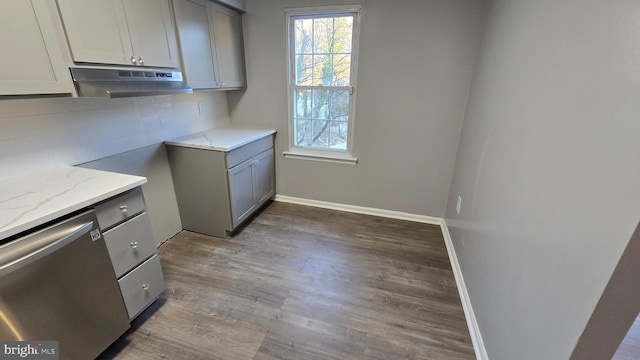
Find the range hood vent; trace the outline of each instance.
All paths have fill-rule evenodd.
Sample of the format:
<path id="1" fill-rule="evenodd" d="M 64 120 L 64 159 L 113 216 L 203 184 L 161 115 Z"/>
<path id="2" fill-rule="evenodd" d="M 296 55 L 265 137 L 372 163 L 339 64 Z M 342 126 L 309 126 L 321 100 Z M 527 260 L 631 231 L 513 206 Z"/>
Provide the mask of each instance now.
<path id="1" fill-rule="evenodd" d="M 176 94 L 189 94 L 193 93 L 192 88 L 182 80 L 182 72 L 161 70 L 124 70 L 108 69 L 86 68 L 70 68 L 72 77 L 79 97 L 117 98 L 143 96 L 167 95 Z"/>

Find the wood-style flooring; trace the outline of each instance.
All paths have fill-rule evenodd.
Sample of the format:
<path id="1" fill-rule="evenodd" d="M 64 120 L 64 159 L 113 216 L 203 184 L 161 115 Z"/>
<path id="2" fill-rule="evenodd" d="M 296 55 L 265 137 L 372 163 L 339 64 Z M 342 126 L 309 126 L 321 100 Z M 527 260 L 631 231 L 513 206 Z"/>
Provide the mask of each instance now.
<path id="1" fill-rule="evenodd" d="M 160 247 L 159 253 L 168 287 L 160 299 L 135 320 L 131 329 L 102 354 L 101 359 L 306 359 L 475 359 L 471 342 L 440 228 L 432 225 L 274 202 L 265 209 L 235 236 L 224 239 L 183 231 Z"/>

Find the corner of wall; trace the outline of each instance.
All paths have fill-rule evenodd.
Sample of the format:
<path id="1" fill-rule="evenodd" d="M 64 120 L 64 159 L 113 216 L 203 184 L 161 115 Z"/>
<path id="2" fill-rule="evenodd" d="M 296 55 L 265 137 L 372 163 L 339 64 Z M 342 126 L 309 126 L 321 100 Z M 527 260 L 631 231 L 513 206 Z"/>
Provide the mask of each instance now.
<path id="1" fill-rule="evenodd" d="M 474 313 L 470 297 L 464 279 L 462 270 L 460 266 L 450 234 L 445 219 L 443 218 L 440 224 L 449 258 L 458 290 L 471 338 L 475 354 L 478 360 L 489 360 L 477 320 Z"/>

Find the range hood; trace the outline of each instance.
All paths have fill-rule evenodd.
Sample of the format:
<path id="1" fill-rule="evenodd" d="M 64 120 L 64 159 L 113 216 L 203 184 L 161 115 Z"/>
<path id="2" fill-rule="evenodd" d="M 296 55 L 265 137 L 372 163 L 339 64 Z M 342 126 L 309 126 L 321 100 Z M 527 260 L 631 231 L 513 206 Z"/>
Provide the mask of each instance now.
<path id="1" fill-rule="evenodd" d="M 72 77 L 79 97 L 119 98 L 128 97 L 161 95 L 182 94 L 190 94 L 194 91 L 183 80 L 181 72 L 164 70 L 125 70 L 94 68 L 70 68 Z"/>

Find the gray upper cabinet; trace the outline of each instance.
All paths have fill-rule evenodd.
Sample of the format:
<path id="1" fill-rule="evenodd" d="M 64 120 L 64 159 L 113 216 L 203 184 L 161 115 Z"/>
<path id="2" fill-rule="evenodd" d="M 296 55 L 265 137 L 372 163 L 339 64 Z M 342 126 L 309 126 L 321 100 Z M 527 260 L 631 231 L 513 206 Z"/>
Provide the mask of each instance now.
<path id="1" fill-rule="evenodd" d="M 244 86 L 243 68 L 244 68 L 242 45 L 241 39 L 240 14 L 235 11 L 213 3 L 212 9 L 215 49 L 218 68 L 218 78 L 220 82 L 220 87 L 225 88 L 236 88 Z"/>
<path id="2" fill-rule="evenodd" d="M 81 63 L 89 63 L 177 68 L 179 64 L 175 33 L 171 16 L 169 0 L 57 0 L 74 62 Z"/>
<path id="3" fill-rule="evenodd" d="M 177 25 L 183 71 L 186 81 L 195 89 L 236 89 L 244 86 L 244 63 L 243 58 L 240 14 L 233 10 L 213 3 L 207 0 L 173 0 L 174 9 Z"/>
<path id="4" fill-rule="evenodd" d="M 214 62 L 215 54 L 213 40 L 213 28 L 210 16 L 210 2 L 207 0 L 175 0 L 173 2 L 180 43 L 180 47 L 182 56 L 183 74 L 185 79 L 190 86 L 195 89 L 217 88 L 218 86 Z"/>
<path id="5" fill-rule="evenodd" d="M 54 0 L 2 0 L 0 4 L 0 37 L 0 48 L 4 54 L 0 58 L 0 95 L 19 95 L 71 93 L 73 88 L 72 82 L 65 64 L 56 26 L 60 27 Z"/>

